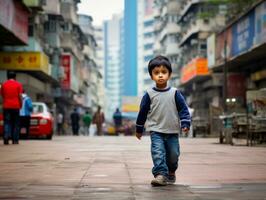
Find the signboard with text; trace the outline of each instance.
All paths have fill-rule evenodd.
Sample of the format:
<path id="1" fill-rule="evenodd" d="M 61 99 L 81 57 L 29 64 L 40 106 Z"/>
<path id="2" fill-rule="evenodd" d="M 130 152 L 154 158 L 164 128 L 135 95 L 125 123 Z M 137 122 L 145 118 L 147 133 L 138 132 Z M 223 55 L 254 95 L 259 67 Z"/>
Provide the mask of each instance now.
<path id="1" fill-rule="evenodd" d="M 195 58 L 185 66 L 182 68 L 181 73 L 181 82 L 182 84 L 187 82 L 197 76 L 207 75 L 209 74 L 207 60 L 206 58 Z"/>
<path id="2" fill-rule="evenodd" d="M 233 38 L 232 52 L 232 56 L 237 56 L 249 50 L 253 45 L 254 38 L 255 34 L 255 13 L 253 9 L 249 14 L 242 18 L 235 24 L 234 24 L 232 28 Z"/>
<path id="3" fill-rule="evenodd" d="M 262 3 L 257 7 L 256 6 L 255 13 L 255 45 L 257 45 L 261 44 L 266 43 L 266 3 L 265 1 Z"/>
<path id="4" fill-rule="evenodd" d="M 226 57 L 227 59 L 231 57 L 232 53 L 232 29 L 233 28 L 229 27 L 218 35 L 217 36 L 216 40 L 215 53 L 215 59 L 217 64 L 220 64 L 224 62 L 225 56 L 225 50 L 226 52 Z"/>
<path id="5" fill-rule="evenodd" d="M 70 79 L 71 75 L 70 77 L 71 71 L 71 55 L 69 54 L 62 54 L 61 57 L 61 65 L 63 68 L 63 77 L 61 81 L 61 85 L 63 89 L 70 89 L 70 81 L 71 81 Z"/>
<path id="6" fill-rule="evenodd" d="M 0 52 L 0 63 L 1 69 L 10 70 L 14 70 L 33 71 L 42 71 L 49 75 L 50 75 L 49 65 L 49 61 L 47 56 L 44 53 L 40 52 Z"/>

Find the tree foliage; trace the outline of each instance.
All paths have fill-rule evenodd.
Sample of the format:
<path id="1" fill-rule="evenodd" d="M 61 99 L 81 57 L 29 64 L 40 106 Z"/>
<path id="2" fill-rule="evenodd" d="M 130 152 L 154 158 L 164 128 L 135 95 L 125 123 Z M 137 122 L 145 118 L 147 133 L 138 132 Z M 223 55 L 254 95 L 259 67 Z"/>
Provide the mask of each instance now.
<path id="1" fill-rule="evenodd" d="M 211 4 L 217 6 L 217 9 L 221 8 L 221 6 L 225 6 L 226 7 L 226 11 L 225 16 L 226 14 L 227 21 L 229 21 L 233 19 L 249 9 L 254 3 L 259 1 L 261 0 L 209 0 L 204 3 L 209 4 Z M 219 10 L 211 10 L 208 12 L 201 13 L 199 17 L 204 18 L 210 18 L 214 16 L 217 12 Z"/>

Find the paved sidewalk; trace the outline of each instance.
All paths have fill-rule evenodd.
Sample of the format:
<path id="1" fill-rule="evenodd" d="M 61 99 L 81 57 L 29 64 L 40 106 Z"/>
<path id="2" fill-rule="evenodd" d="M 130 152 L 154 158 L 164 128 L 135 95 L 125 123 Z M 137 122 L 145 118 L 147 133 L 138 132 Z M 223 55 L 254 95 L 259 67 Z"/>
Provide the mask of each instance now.
<path id="1" fill-rule="evenodd" d="M 177 184 L 164 187 L 151 187 L 150 182 L 152 178 L 151 171 L 152 163 L 150 155 L 150 144 L 149 137 L 145 137 L 140 141 L 130 136 L 108 137 L 62 136 L 54 137 L 52 141 L 40 140 L 21 140 L 19 145 L 11 145 L 5 146 L 0 142 L 0 199 L 31 199 L 38 200 L 42 199 L 61 200 L 105 199 L 112 200 L 174 200 L 178 199 L 199 200 L 230 200 L 234 199 L 253 200 L 266 199 L 266 147 L 259 147 L 234 146 L 217 144 L 218 139 L 193 139 L 187 138 L 181 139 L 181 153 L 179 169 L 177 175 Z"/>

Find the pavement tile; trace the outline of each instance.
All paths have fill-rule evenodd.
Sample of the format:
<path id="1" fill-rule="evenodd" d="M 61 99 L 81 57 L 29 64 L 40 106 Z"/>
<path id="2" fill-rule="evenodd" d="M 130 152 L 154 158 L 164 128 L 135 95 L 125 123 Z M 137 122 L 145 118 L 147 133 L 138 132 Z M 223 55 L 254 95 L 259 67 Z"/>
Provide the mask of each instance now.
<path id="1" fill-rule="evenodd" d="M 89 137 L 55 136 L 52 141 L 40 140 L 21 140 L 19 145 L 13 145 L 5 146 L 0 143 L 0 199 L 61 200 L 105 199 L 112 200 L 180 200 L 184 199 L 189 200 L 266 200 L 266 147 L 255 147 L 223 145 L 218 144 L 218 138 L 208 139 L 202 139 L 180 138 L 181 152 L 176 184 L 163 187 L 151 187 L 150 182 L 153 177 L 151 173 L 152 163 L 150 152 L 150 137 L 143 137 L 140 142 L 134 137 Z"/>

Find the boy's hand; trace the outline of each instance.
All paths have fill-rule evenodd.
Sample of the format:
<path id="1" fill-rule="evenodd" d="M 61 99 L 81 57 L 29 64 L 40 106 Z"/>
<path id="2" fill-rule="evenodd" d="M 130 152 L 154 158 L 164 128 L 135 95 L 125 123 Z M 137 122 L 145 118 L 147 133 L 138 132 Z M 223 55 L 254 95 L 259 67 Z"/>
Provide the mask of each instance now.
<path id="1" fill-rule="evenodd" d="M 183 129 L 182 127 L 182 132 L 187 135 L 189 131 L 190 130 L 186 127 L 184 127 Z"/>
<path id="2" fill-rule="evenodd" d="M 140 133 L 136 133 L 136 137 L 140 140 L 141 140 L 142 134 Z"/>

